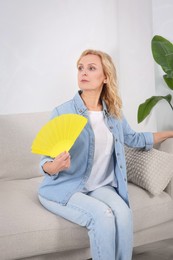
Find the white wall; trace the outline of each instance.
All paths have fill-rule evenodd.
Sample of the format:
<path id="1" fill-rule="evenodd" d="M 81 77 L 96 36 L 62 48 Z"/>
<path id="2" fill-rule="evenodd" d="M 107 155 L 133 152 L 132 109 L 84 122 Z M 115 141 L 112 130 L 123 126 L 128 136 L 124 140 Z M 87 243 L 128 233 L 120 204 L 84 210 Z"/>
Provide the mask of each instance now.
<path id="1" fill-rule="evenodd" d="M 87 48 L 91 48 L 100 49 L 109 53 L 113 58 L 118 68 L 119 80 L 124 106 L 124 112 L 131 126 L 137 130 L 149 130 L 154 131 L 156 126 L 154 114 L 144 124 L 137 125 L 137 109 L 139 104 L 154 93 L 154 81 L 153 62 L 150 51 L 150 43 L 152 35 L 152 4 L 150 0 L 90 0 L 86 1 L 82 0 L 8 0 L 4 1 L 0 0 L 0 24 L 4 26 L 0 26 L 0 53 L 1 57 L 0 62 L 0 114 L 51 110 L 57 105 L 72 97 L 75 93 L 77 89 L 76 72 L 76 61 L 82 51 Z"/>
<path id="2" fill-rule="evenodd" d="M 118 0 L 118 26 L 119 52 L 120 82 L 122 95 L 124 104 L 124 111 L 127 116 L 128 120 L 135 129 L 140 130 L 155 131 L 156 129 L 155 113 L 152 113 L 150 117 L 146 120 L 140 124 L 137 124 L 137 114 L 138 106 L 142 103 L 149 97 L 155 94 L 154 67 L 151 53 L 151 49 L 150 45 L 152 36 L 152 4 L 150 0 L 130 0 L 132 1 L 124 0 Z"/>
<path id="3" fill-rule="evenodd" d="M 0 28 L 0 43 L 1 59 L 0 69 L 1 73 L 0 94 L 0 114 L 50 110 L 67 99 L 72 98 L 77 89 L 76 72 L 76 61 L 83 50 L 87 48 L 94 48 L 103 50 L 115 56 L 117 47 L 117 42 L 116 27 L 117 23 L 116 18 L 116 1 L 112 0 L 90 0 L 86 1 L 70 0 L 72 1 L 64 0 L 8 0 L 0 2 L 0 25 L 4 24 Z"/>
<path id="4" fill-rule="evenodd" d="M 152 0 L 153 6 L 153 35 L 160 35 L 166 38 L 173 43 L 173 1 L 171 0 Z M 170 107 L 168 103 L 165 101 L 160 101 L 155 108 L 157 121 L 157 126 L 158 130 L 168 130 L 173 129 L 173 112 Z M 163 71 L 159 65 L 155 63 L 155 67 L 156 89 L 156 94 L 158 95 L 162 95 L 164 96 L 170 94 L 173 96 L 173 91 L 169 89 L 163 79 L 164 72 Z M 173 101 L 172 99 L 172 103 L 173 105 Z"/>

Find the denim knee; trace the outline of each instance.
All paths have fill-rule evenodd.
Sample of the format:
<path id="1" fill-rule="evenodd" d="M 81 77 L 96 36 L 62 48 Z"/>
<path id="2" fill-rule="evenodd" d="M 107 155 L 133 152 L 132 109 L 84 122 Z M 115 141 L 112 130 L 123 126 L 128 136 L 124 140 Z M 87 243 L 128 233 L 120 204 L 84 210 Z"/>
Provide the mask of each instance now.
<path id="1" fill-rule="evenodd" d="M 99 206 L 96 210 L 95 208 L 95 212 L 90 213 L 90 222 L 89 220 L 86 227 L 89 229 L 93 228 L 93 226 L 96 230 L 97 228 L 103 231 L 105 229 L 109 229 L 113 231 L 114 230 L 115 222 L 115 217 L 113 212 L 111 208 L 105 205 L 105 208 L 99 208 Z"/>

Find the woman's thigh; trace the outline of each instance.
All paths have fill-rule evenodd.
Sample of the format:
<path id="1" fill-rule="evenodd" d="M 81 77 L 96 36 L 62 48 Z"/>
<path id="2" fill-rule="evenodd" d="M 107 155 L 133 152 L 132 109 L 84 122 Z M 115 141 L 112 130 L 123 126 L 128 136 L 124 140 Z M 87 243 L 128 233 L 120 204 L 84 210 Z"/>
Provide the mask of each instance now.
<path id="1" fill-rule="evenodd" d="M 73 195 L 72 196 L 66 205 L 62 205 L 56 202 L 51 201 L 39 196 L 39 199 L 42 205 L 51 212 L 55 214 L 82 226 L 86 226 L 88 227 L 91 222 L 91 220 L 97 220 L 97 219 L 101 220 L 102 216 L 104 217 L 106 212 L 111 208 L 103 202 L 98 199 L 83 193 L 79 192 L 78 192 Z"/>

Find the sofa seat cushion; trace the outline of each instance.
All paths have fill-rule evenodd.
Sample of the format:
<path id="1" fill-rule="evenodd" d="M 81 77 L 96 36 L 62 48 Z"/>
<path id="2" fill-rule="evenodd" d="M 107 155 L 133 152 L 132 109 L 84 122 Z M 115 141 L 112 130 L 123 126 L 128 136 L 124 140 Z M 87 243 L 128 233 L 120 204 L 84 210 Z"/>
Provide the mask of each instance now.
<path id="1" fill-rule="evenodd" d="M 136 185 L 131 183 L 128 183 L 129 194 L 130 204 L 133 212 L 134 224 L 134 231 L 138 231 L 155 226 L 168 221 L 173 220 L 173 201 L 169 194 L 165 192 L 163 192 L 159 195 L 158 196 L 154 196 L 150 193 Z"/>
<path id="2" fill-rule="evenodd" d="M 1 207 L 0 214 L 0 251 L 1 259 L 15 259 L 54 252 L 61 251 L 67 251 L 73 249 L 85 248 L 89 247 L 89 241 L 87 231 L 86 229 L 63 219 L 51 213 L 42 207 L 38 199 L 37 194 L 38 187 L 43 177 L 37 177 L 26 180 L 16 180 L 0 182 L 0 203 Z"/>

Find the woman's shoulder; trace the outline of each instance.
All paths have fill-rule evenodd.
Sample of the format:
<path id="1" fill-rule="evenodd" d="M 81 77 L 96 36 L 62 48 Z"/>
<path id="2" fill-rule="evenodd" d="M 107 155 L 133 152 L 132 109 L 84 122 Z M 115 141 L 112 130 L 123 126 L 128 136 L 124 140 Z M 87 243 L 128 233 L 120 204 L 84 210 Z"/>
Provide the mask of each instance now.
<path id="1" fill-rule="evenodd" d="M 75 108 L 73 103 L 73 99 L 72 99 L 70 100 L 69 100 L 55 107 L 52 112 L 51 117 L 52 118 L 53 118 L 62 114 L 73 113 L 75 113 Z"/>
<path id="2" fill-rule="evenodd" d="M 64 109 L 62 110 L 67 109 L 69 108 L 69 105 L 70 107 L 73 102 L 73 99 L 71 99 L 69 100 L 64 102 L 60 104 L 56 107 L 54 108 L 58 110 L 61 110 Z"/>

